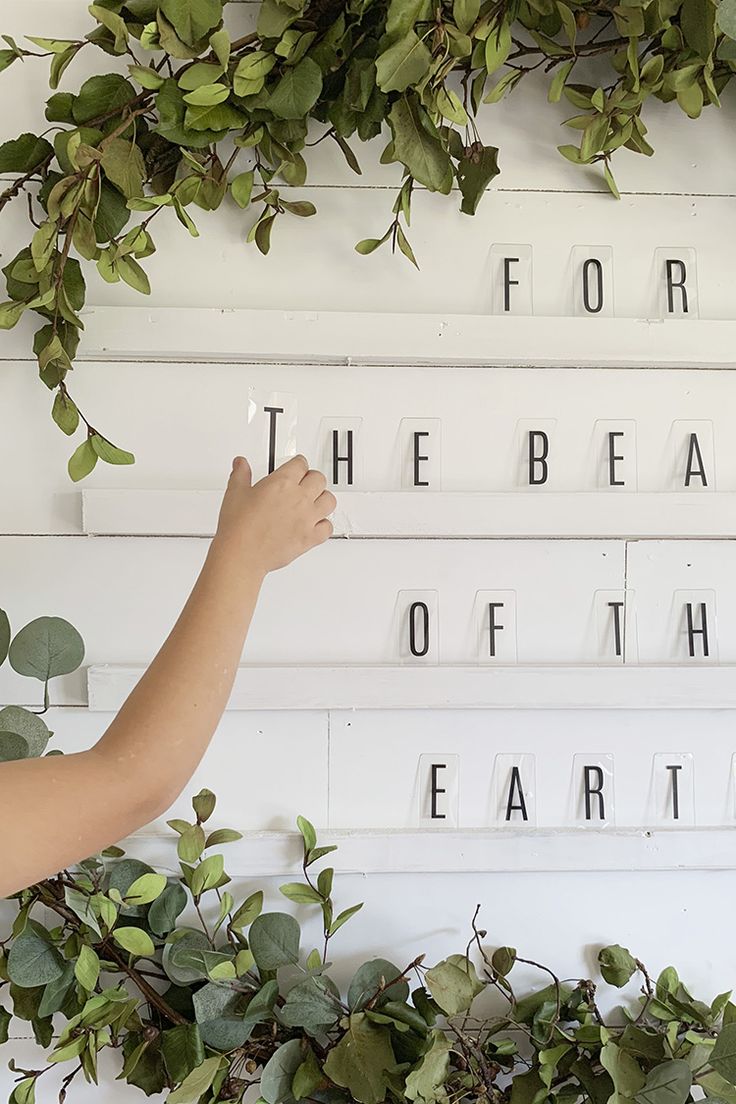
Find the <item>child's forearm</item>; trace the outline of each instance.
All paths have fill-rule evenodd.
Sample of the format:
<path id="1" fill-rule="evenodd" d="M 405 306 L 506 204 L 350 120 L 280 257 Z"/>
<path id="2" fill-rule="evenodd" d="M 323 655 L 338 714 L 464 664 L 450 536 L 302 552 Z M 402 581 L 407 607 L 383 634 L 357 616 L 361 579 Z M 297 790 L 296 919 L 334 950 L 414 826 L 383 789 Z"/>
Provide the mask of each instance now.
<path id="1" fill-rule="evenodd" d="M 196 584 L 174 628 L 147 671 L 97 745 L 84 753 L 0 763 L 0 898 L 104 849 L 161 814 L 181 791 L 205 752 L 229 697 L 248 628 L 265 575 L 326 540 L 333 529 L 326 519 L 336 503 L 318 472 L 309 472 L 303 457 L 297 457 L 253 488 L 248 467 L 242 459 L 235 463 L 220 514 L 218 529 Z"/>
<path id="2" fill-rule="evenodd" d="M 138 793 L 152 817 L 161 814 L 179 794 L 197 766 L 226 707 L 264 576 L 261 567 L 249 560 L 247 547 L 225 537 L 214 539 L 194 589 L 168 639 L 94 750 L 104 770 L 109 771 L 111 788 L 120 790 L 115 805 L 120 809 L 128 808 Z M 130 830 L 124 826 L 117 839 Z"/>

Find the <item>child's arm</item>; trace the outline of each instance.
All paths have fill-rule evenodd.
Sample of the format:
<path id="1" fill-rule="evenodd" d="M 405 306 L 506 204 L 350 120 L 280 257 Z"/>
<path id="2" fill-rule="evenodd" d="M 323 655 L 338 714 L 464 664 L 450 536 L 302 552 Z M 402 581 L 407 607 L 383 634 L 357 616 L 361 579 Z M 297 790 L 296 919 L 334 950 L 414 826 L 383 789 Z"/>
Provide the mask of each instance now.
<path id="1" fill-rule="evenodd" d="M 237 457 L 222 504 L 217 532 L 193 591 L 168 639 L 99 742 L 87 752 L 0 764 L 0 897 L 6 896 L 111 845 L 164 812 L 189 780 L 209 743 L 228 700 L 264 575 L 285 565 L 332 535 L 332 525 L 326 518 L 335 508 L 335 497 L 325 489 L 325 479 L 299 455 L 253 487 L 248 462 Z"/>

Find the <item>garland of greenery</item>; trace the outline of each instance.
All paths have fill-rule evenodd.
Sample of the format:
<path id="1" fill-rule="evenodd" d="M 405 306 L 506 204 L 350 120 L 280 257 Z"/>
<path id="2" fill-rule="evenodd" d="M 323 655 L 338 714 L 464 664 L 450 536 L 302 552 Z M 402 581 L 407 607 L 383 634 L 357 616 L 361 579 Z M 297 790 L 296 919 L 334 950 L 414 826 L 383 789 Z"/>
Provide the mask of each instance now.
<path id="1" fill-rule="evenodd" d="M 257 212 L 246 237 L 266 254 L 276 220 L 286 214 L 305 218 L 315 213 L 313 203 L 287 199 L 277 184 L 304 185 L 309 147 L 326 138 L 337 144 L 354 173 L 361 170 L 350 140 L 369 141 L 388 125 L 391 136 L 380 160 L 401 165 L 404 173 L 389 226 L 382 237 L 360 240 L 355 249 L 366 255 L 386 243 L 417 264 L 407 233 L 415 185 L 447 195 L 457 184 L 463 213 L 473 214 L 487 186 L 498 173 L 497 148 L 483 142 L 474 120 L 480 104 L 498 102 L 535 69 L 550 74 L 549 101 L 566 97 L 578 112 L 566 124 L 581 134 L 579 144 L 561 144 L 560 153 L 575 164 L 600 166 L 611 192 L 619 196 L 609 162 L 618 147 L 651 155 L 641 110 L 651 97 L 676 104 L 694 119 L 706 104 L 716 104 L 736 65 L 736 0 L 501 0 L 262 0 L 256 30 L 233 41 L 223 23 L 223 0 L 100 0 L 88 8 L 97 26 L 82 40 L 31 37 L 32 51 L 5 35 L 0 70 L 32 56 L 51 57 L 51 94 L 44 108 L 50 127 L 44 134 L 24 134 L 0 147 L 0 173 L 16 176 L 0 197 L 0 208 L 27 192 L 34 231 L 30 244 L 4 267 L 9 300 L 0 306 L 0 328 L 11 328 L 29 309 L 45 319 L 33 342 L 42 381 L 55 393 L 51 415 L 65 434 L 86 433 L 68 463 L 72 480 L 83 479 L 99 461 L 130 464 L 135 458 L 98 432 L 72 399 L 67 380 L 78 346 L 86 284 L 79 260 L 94 262 L 103 280 L 126 283 L 146 295 L 151 289 L 142 262 L 156 250 L 149 226 L 163 208 L 169 208 L 192 236 L 198 234 L 190 209 L 217 210 L 228 193 L 235 204 Z M 56 90 L 69 64 L 89 46 L 100 51 L 100 71 L 74 92 Z M 129 227 L 133 213 L 144 216 Z"/>
<path id="2" fill-rule="evenodd" d="M 620 989 L 638 976 L 642 995 L 612 1017 L 604 1016 L 593 981 L 562 982 L 550 969 L 520 957 L 511 946 L 488 952 L 475 914 L 468 946 L 427 969 L 421 953 L 403 969 L 380 957 L 363 963 L 343 994 L 329 975 L 332 937 L 362 906 L 335 912 L 332 868 L 313 869 L 334 847 L 319 846 L 313 826 L 302 817 L 297 821 L 303 842 L 303 880 L 280 887 L 288 900 L 317 908 L 323 933 L 322 945 L 303 955 L 300 923 L 290 913 L 264 911 L 261 891 L 236 903 L 218 846 L 240 839 L 238 831 L 204 827 L 215 809 L 215 795 L 204 789 L 193 799 L 194 819 L 169 822 L 178 835 L 179 875 L 166 875 L 116 848 L 17 894 L 18 913 L 11 933 L 0 945 L 0 996 L 6 987 L 13 1009 L 0 1007 L 0 1042 L 8 1042 L 12 1017 L 29 1022 L 39 1046 L 49 1052 L 43 1068 L 24 1068 L 11 1059 L 9 1065 L 17 1077 L 9 1104 L 34 1104 L 37 1085 L 44 1094 L 48 1071 L 64 1064 L 61 1101 L 78 1075 L 97 1083 L 99 1054 L 112 1049 L 122 1053 L 120 1078 L 150 1095 L 168 1090 L 167 1104 L 240 1102 L 253 1085 L 260 1089 L 260 1104 L 384 1104 L 689 1104 L 700 1097 L 726 1104 L 736 1101 L 736 1007 L 725 992 L 708 1004 L 693 998 L 671 966 L 653 980 L 642 963 L 618 944 L 601 949 L 597 960 L 605 983 Z M 519 996 L 509 978 L 516 962 L 539 968 L 549 982 L 541 989 Z M 183 918 L 186 909 L 199 920 L 196 927 Z M 64 1024 L 54 1038 L 53 1016 Z"/>

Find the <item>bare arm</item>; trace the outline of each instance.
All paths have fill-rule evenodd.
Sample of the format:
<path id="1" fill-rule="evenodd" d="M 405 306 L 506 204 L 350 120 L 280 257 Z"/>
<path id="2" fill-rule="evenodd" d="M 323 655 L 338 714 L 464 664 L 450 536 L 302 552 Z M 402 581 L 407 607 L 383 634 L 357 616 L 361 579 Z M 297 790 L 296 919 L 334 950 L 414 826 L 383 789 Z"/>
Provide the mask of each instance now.
<path id="1" fill-rule="evenodd" d="M 253 487 L 248 462 L 237 457 L 223 502 L 217 532 L 193 591 L 168 639 L 99 742 L 87 752 L 0 764 L 0 897 L 6 896 L 111 845 L 164 812 L 190 779 L 209 743 L 228 700 L 252 616 L 265 574 L 285 565 L 329 537 L 333 529 L 327 518 L 336 504 L 320 473 L 309 471 L 305 459 L 298 456 Z"/>

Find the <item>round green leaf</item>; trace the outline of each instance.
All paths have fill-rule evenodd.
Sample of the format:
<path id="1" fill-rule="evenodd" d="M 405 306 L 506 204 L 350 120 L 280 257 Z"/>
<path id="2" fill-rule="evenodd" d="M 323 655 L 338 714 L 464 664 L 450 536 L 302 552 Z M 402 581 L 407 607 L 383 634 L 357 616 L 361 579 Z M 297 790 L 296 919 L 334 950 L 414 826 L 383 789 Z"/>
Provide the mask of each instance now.
<path id="1" fill-rule="evenodd" d="M 7 732 L 0 730 L 0 762 L 8 762 L 22 760 L 30 757 L 30 750 L 28 745 L 24 738 L 16 733 L 12 732 Z"/>
<path id="2" fill-rule="evenodd" d="M 4 610 L 0 609 L 0 665 L 6 661 L 11 638 L 11 629 L 9 619 L 7 614 Z"/>
<path id="3" fill-rule="evenodd" d="M 45 985 L 56 980 L 64 971 L 64 960 L 51 942 L 46 930 L 39 924 L 34 921 L 29 921 L 25 928 L 13 942 L 9 953 L 7 966 L 10 980 L 21 988 L 29 988 Z"/>
<path id="4" fill-rule="evenodd" d="M 45 683 L 52 678 L 73 672 L 81 666 L 84 658 L 84 643 L 78 631 L 66 620 L 56 617 L 40 617 L 30 622 L 14 638 L 9 650 L 9 657 L 12 668 L 19 674 L 35 678 Z"/>
<path id="5" fill-rule="evenodd" d="M 149 904 L 157 899 L 166 888 L 167 880 L 165 875 L 156 873 L 146 873 L 134 881 L 129 887 L 125 895 L 125 902 L 138 906 Z"/>
<path id="6" fill-rule="evenodd" d="M 396 1001 L 405 1001 L 409 993 L 409 986 L 404 979 L 388 984 L 401 976 L 401 970 L 388 960 L 378 958 L 363 964 L 356 972 L 350 984 L 348 992 L 348 1005 L 352 1011 L 360 1010 L 381 990 L 377 1006 L 389 1000 Z"/>
<path id="7" fill-rule="evenodd" d="M 298 960 L 300 937 L 300 925 L 291 915 L 280 913 L 267 913 L 259 916 L 252 923 L 249 933 L 249 944 L 257 965 L 260 971 L 273 971 L 282 966 L 295 964 Z"/>
<path id="8" fill-rule="evenodd" d="M 302 1042 L 298 1039 L 292 1039 L 281 1046 L 272 1056 L 264 1068 L 261 1077 L 260 1090 L 262 1098 L 269 1104 L 291 1104 L 294 1099 L 290 1088 L 297 1070 L 302 1062 Z"/>
<path id="9" fill-rule="evenodd" d="M 40 716 L 18 706 L 8 706 L 0 710 L 0 732 L 14 734 L 22 737 L 28 748 L 28 754 L 34 757 L 42 755 L 52 734 Z"/>

